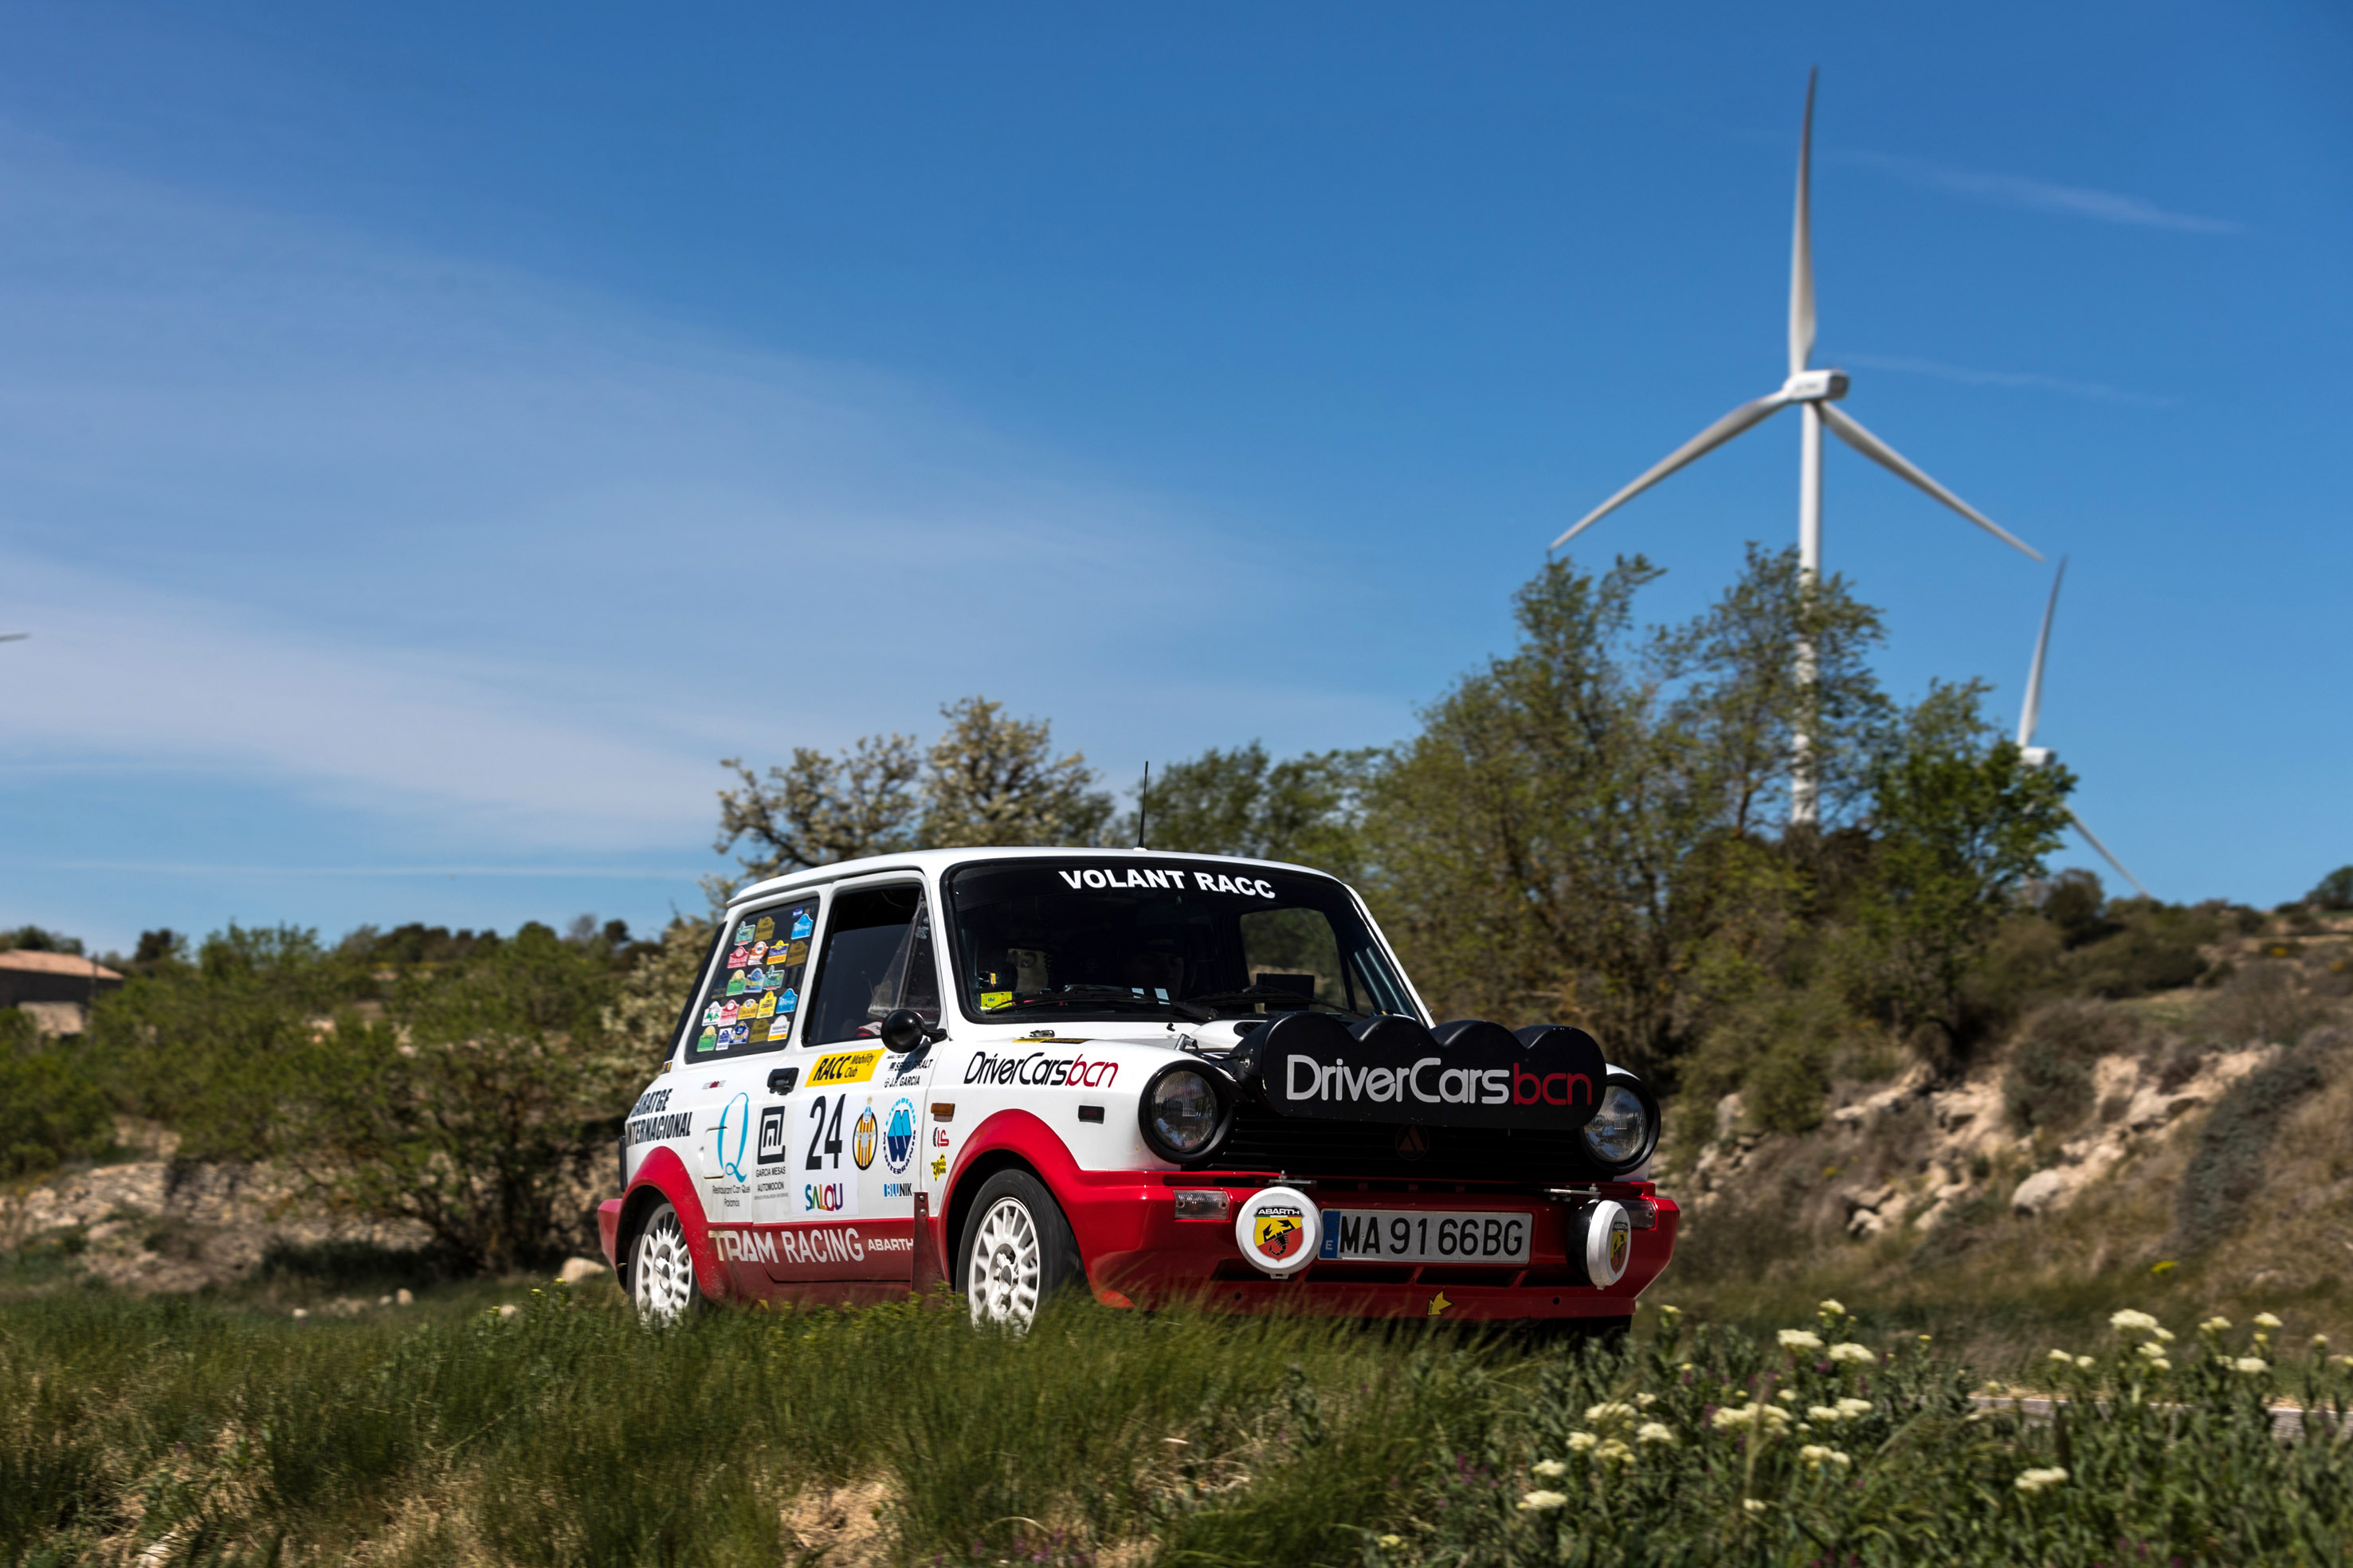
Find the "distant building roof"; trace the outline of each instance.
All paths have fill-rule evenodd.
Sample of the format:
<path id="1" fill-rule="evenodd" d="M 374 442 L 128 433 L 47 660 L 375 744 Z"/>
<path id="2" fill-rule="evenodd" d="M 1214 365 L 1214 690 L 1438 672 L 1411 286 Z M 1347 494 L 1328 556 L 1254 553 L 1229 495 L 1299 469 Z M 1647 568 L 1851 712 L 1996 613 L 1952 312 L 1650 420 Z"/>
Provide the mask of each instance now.
<path id="1" fill-rule="evenodd" d="M 121 981 L 122 976 L 89 958 L 79 955 L 38 951 L 9 950 L 0 952 L 0 970 L 5 970 L 97 978 L 105 981 Z"/>

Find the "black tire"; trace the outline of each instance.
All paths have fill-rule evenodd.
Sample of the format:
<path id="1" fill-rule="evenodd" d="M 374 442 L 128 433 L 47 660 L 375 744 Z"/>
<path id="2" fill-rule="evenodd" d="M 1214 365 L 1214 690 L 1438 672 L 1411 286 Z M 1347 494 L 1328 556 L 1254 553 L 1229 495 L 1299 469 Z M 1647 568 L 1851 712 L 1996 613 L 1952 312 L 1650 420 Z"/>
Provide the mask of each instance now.
<path id="1" fill-rule="evenodd" d="M 974 1322 L 1026 1331 L 1042 1304 L 1083 1278 L 1076 1240 L 1060 1208 L 1042 1182 L 1024 1170 L 1004 1170 L 987 1178 L 975 1196 L 957 1247 L 955 1287 L 965 1295 Z"/>
<path id="2" fill-rule="evenodd" d="M 690 1320 L 702 1311 L 706 1302 L 695 1274 L 682 1221 L 673 1205 L 663 1200 L 648 1213 L 629 1242 L 628 1283 L 629 1299 L 642 1319 L 649 1322 L 676 1322 Z"/>

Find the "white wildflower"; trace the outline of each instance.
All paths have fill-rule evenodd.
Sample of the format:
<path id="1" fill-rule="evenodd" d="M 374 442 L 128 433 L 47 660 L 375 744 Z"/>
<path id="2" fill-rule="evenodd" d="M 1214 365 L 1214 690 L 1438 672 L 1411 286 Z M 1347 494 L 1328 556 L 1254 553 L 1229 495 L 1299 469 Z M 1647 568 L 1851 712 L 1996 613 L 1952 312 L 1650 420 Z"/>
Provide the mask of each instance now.
<path id="1" fill-rule="evenodd" d="M 1396 1534 L 1386 1534 L 1378 1537 L 1378 1543 L 1383 1549 L 1393 1550 L 1403 1545 L 1403 1538 Z"/>
<path id="2" fill-rule="evenodd" d="M 1850 1420 L 1857 1419 L 1871 1413 L 1873 1407 L 1868 1400 L 1850 1396 L 1839 1398 L 1835 1405 L 1841 1419 Z"/>
<path id="3" fill-rule="evenodd" d="M 1564 1493 L 1545 1489 L 1535 1489 L 1524 1494 L 1517 1506 L 1520 1510 L 1533 1512 L 1546 1511 L 1560 1509 L 1569 1500 Z"/>
<path id="4" fill-rule="evenodd" d="M 2074 1358 L 2063 1349 L 2053 1348 L 2048 1352 L 2047 1357 L 2049 1361 L 2062 1364 L 2073 1364 Z"/>
<path id="5" fill-rule="evenodd" d="M 2200 1331 L 2211 1333 L 2219 1333 L 2230 1330 L 2232 1326 L 2231 1321 L 2226 1318 L 2217 1315 L 2199 1324 Z"/>
<path id="6" fill-rule="evenodd" d="M 2154 1337 L 2159 1343 L 2171 1343 L 2175 1342 L 2177 1336 L 2170 1331 L 2159 1326 L 2154 1331 Z"/>
<path id="7" fill-rule="evenodd" d="M 2018 1476 L 2014 1484 L 2021 1492 L 2033 1493 L 2067 1481 L 2070 1474 L 2063 1467 L 2028 1468 Z"/>
<path id="8" fill-rule="evenodd" d="M 1785 1386 L 1775 1393 L 1774 1397 L 1776 1401 L 1784 1404 L 1793 1403 L 1797 1396 L 1796 1390 Z"/>
<path id="9" fill-rule="evenodd" d="M 1807 1445 L 1799 1450 L 1799 1457 L 1810 1469 L 1819 1471 L 1827 1467 L 1846 1468 L 1852 1463 L 1850 1456 L 1833 1447 L 1820 1445 Z"/>
<path id="10" fill-rule="evenodd" d="M 2150 1314 L 2136 1310 L 2125 1309 L 2113 1313 L 2109 1321 L 2113 1329 L 2120 1332 L 2149 1332 L 2160 1328 L 2158 1320 Z"/>
<path id="11" fill-rule="evenodd" d="M 2165 1351 L 2162 1345 L 2155 1342 L 2145 1342 L 2135 1348 L 2137 1353 L 2148 1361 L 2158 1362 L 2166 1360 Z"/>
<path id="12" fill-rule="evenodd" d="M 1768 1437 L 1787 1428 L 1791 1419 L 1788 1411 L 1776 1405 L 1746 1405 L 1738 1406 L 1720 1408 L 1715 1415 L 1712 1424 L 1719 1431 L 1735 1431 L 1754 1427 Z"/>
<path id="13" fill-rule="evenodd" d="M 1623 1442 L 1616 1438 L 1604 1440 L 1596 1449 L 1593 1457 L 1596 1462 L 1603 1464 L 1617 1463 L 1622 1464 L 1630 1463 L 1634 1457 L 1633 1450 Z"/>
<path id="14" fill-rule="evenodd" d="M 1546 1459 L 1535 1462 L 1530 1466 L 1532 1473 L 1540 1478 L 1547 1479 L 1558 1479 L 1566 1473 L 1567 1467 L 1561 1460 Z"/>
<path id="15" fill-rule="evenodd" d="M 2342 1368 L 2353 1369 L 2353 1355 L 2339 1354 L 2329 1358 L 2330 1364 Z"/>
<path id="16" fill-rule="evenodd" d="M 1810 1405 L 1807 1415 L 1810 1422 L 1827 1424 L 1836 1424 L 1841 1418 L 1840 1414 L 1832 1405 Z"/>
<path id="17" fill-rule="evenodd" d="M 2095 1365 L 2095 1358 L 2087 1354 L 2074 1357 L 2075 1365 L 2080 1369 L 2089 1370 Z"/>
<path id="18" fill-rule="evenodd" d="M 1766 1500 L 1751 1498 L 1743 1500 L 1743 1509 L 1750 1514 L 1760 1514 L 1767 1510 L 1770 1505 Z"/>
<path id="19" fill-rule="evenodd" d="M 2268 1331 L 2275 1331 L 2283 1326 L 2282 1320 L 2270 1312 L 2266 1311 L 2257 1314 L 2252 1321 L 2254 1326 Z"/>
<path id="20" fill-rule="evenodd" d="M 1599 1426 L 1632 1419 L 1635 1414 L 1634 1406 L 1622 1402 L 1612 1401 L 1595 1405 L 1586 1410 L 1584 1417 L 1589 1424 Z"/>
<path id="21" fill-rule="evenodd" d="M 1658 1395 L 1651 1393 L 1642 1393 L 1635 1395 L 1635 1405 L 1643 1409 L 1648 1409 L 1657 1402 Z"/>
<path id="22" fill-rule="evenodd" d="M 1570 1433 L 1568 1446 L 1572 1453 L 1580 1454 L 1589 1453 L 1600 1441 L 1595 1434 L 1583 1431 Z"/>
<path id="23" fill-rule="evenodd" d="M 1652 1421 L 1642 1423 L 1636 1432 L 1636 1442 L 1641 1443 L 1651 1443 L 1672 1445 L 1675 1440 L 1673 1431 L 1667 1426 L 1659 1422 Z"/>
<path id="24" fill-rule="evenodd" d="M 1812 1331 L 1798 1329 L 1785 1329 L 1778 1331 L 1778 1343 L 1783 1349 L 1790 1351 L 1812 1351 L 1821 1349 L 1823 1342 L 1820 1336 Z"/>
<path id="25" fill-rule="evenodd" d="M 1824 1318 L 1837 1318 L 1845 1316 L 1845 1310 L 1842 1304 L 1834 1299 L 1826 1299 L 1819 1303 L 1818 1311 Z"/>
<path id="26" fill-rule="evenodd" d="M 2249 1356 L 2237 1359 L 2232 1364 L 2234 1371 L 2243 1374 L 2260 1374 L 2267 1373 L 2271 1370 L 2268 1363 L 2258 1357 Z"/>
<path id="27" fill-rule="evenodd" d="M 1860 1365 L 1871 1364 L 1876 1361 L 1876 1356 L 1868 1347 L 1857 1342 L 1844 1342 L 1831 1346 L 1827 1352 L 1827 1358 L 1834 1363 Z"/>
<path id="28" fill-rule="evenodd" d="M 2316 1351 L 2325 1350 L 2329 1342 L 2328 1337 L 2324 1333 L 2316 1333 L 2311 1338 L 2311 1346 Z"/>

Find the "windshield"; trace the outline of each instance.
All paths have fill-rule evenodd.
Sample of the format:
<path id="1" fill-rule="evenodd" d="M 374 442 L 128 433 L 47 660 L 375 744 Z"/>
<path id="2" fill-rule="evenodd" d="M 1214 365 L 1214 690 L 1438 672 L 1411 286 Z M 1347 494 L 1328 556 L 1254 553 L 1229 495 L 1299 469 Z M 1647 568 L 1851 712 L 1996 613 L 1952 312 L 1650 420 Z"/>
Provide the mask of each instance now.
<path id="1" fill-rule="evenodd" d="M 1258 1017 L 1307 1007 L 1359 1016 L 1380 1013 L 1416 1016 L 1409 994 L 1344 888 L 1328 879 L 1237 866 L 1113 864 L 1080 859 L 967 865 L 948 878 L 960 1000 L 968 1018 L 1030 1021 L 1056 1017 L 1154 1016 L 1195 1020 Z"/>

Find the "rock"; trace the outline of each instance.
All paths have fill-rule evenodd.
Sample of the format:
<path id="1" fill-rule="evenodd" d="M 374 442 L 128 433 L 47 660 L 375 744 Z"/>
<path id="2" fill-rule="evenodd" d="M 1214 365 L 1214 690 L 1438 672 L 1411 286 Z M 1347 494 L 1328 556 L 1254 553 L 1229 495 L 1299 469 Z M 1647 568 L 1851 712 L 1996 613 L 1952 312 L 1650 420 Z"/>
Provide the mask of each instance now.
<path id="1" fill-rule="evenodd" d="M 2060 1206 L 2072 1192 L 2074 1183 L 2070 1173 L 2057 1167 L 2034 1173 L 2023 1180 L 2011 1194 L 2011 1206 L 2014 1213 L 2028 1216 L 2037 1215 L 2048 1209 Z"/>
<path id="2" fill-rule="evenodd" d="M 556 1277 L 558 1283 L 567 1286 L 575 1286 L 608 1271 L 606 1265 L 599 1261 L 583 1257 L 575 1257 L 566 1260 L 561 1267 Z"/>
<path id="3" fill-rule="evenodd" d="M 413 1305 L 415 1298 L 410 1289 L 404 1288 L 397 1290 L 394 1298 L 395 1304 L 401 1307 Z"/>

